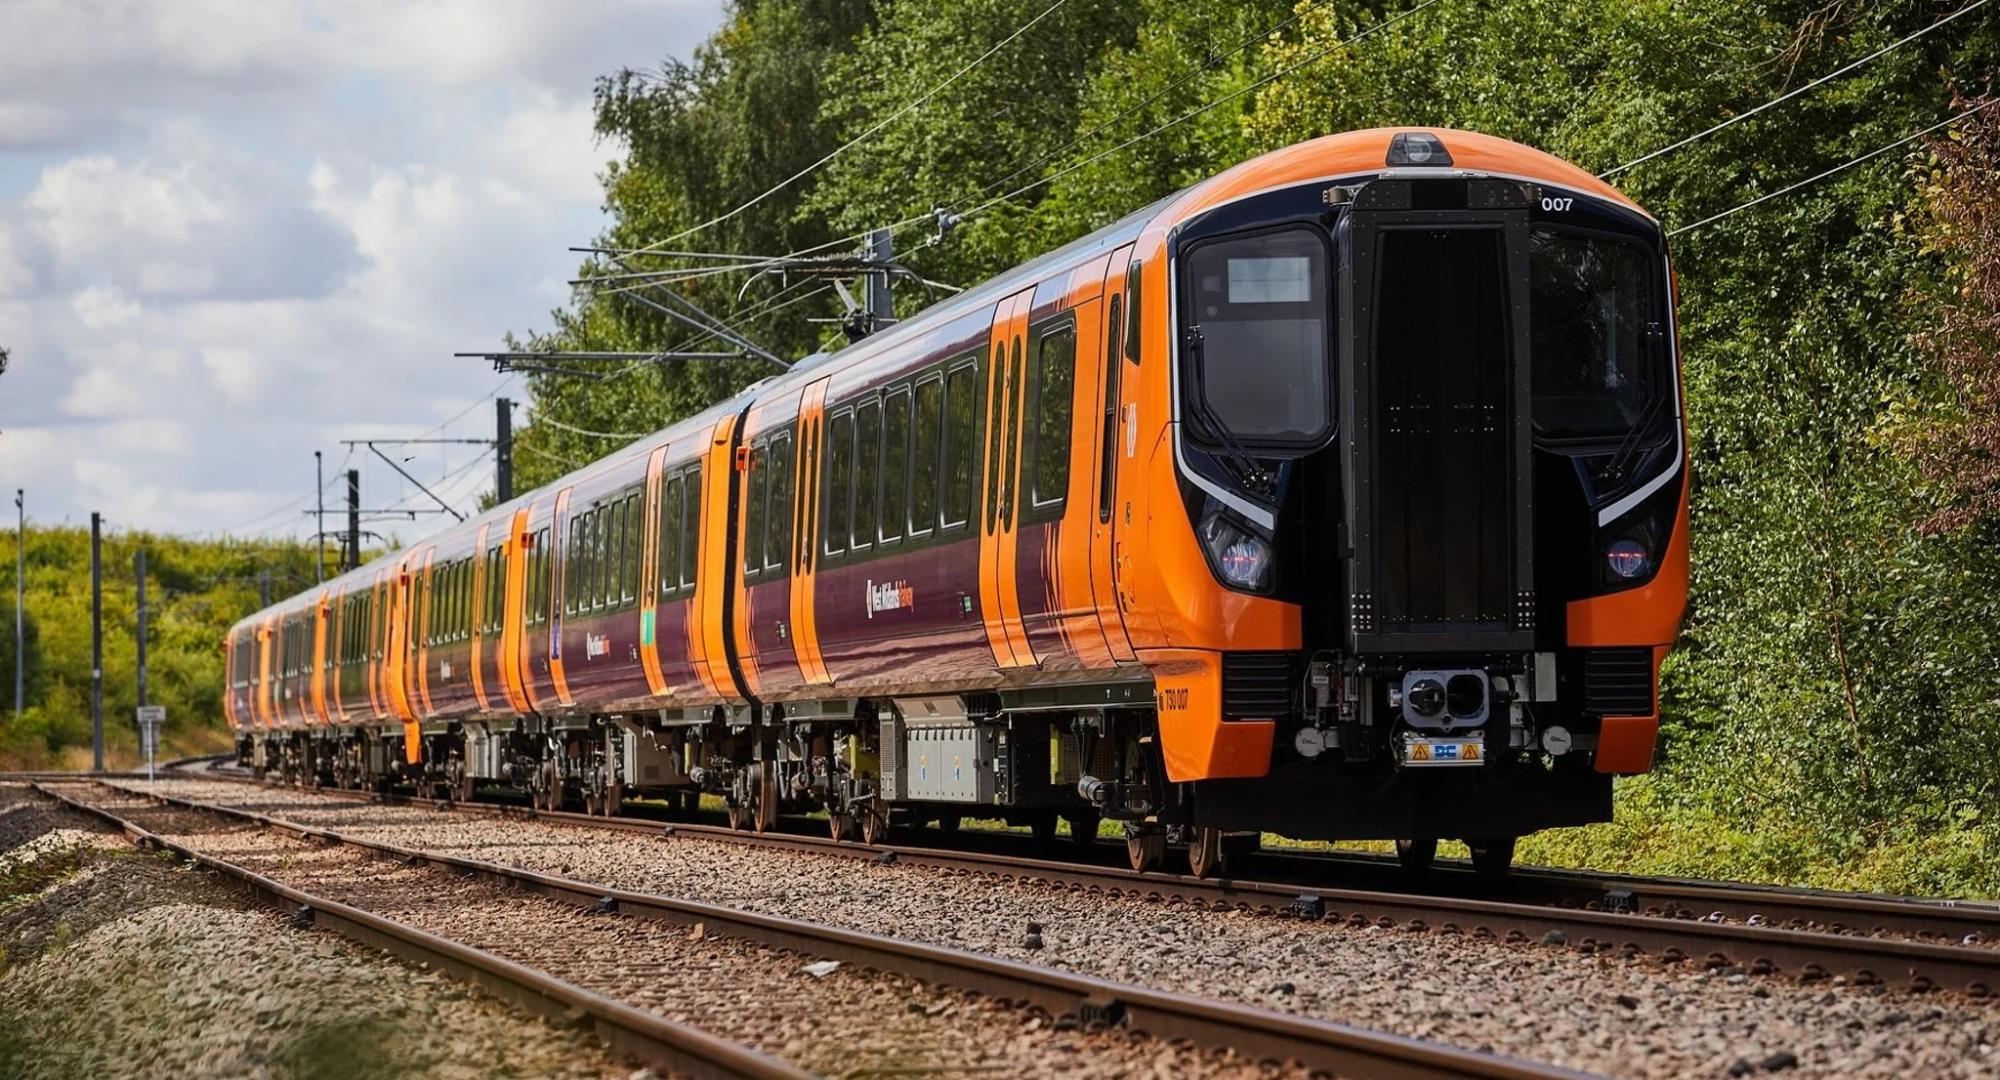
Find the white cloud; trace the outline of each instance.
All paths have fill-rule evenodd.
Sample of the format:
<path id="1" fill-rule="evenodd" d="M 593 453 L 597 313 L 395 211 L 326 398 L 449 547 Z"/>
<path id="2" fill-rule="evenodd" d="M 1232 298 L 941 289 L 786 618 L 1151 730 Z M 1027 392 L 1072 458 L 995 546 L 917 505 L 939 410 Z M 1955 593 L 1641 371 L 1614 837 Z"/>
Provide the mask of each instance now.
<path id="1" fill-rule="evenodd" d="M 449 356 L 543 324 L 577 258 L 564 249 L 600 228 L 596 175 L 617 151 L 593 140 L 589 89 L 598 74 L 685 54 L 720 20 L 721 0 L 620 0 L 556 5 L 536 0 L 264 0 L 254 5 L 211 0 L 0 0 L 0 333 L 15 362 L 0 384 L 0 487 L 25 486 L 36 518 L 81 520 L 98 508 L 120 525 L 205 532 L 253 520 L 250 531 L 307 532 L 297 509 L 274 510 L 309 494 L 313 449 L 324 450 L 333 476 L 345 438 L 410 436 L 464 412 L 446 434 L 475 438 L 492 424 L 491 408 L 466 410 L 499 380 L 481 365 Z M 404 497 L 405 483 L 362 453 L 364 497 L 378 506 Z M 477 446 L 419 453 L 409 467 L 428 480 L 465 463 Z M 470 501 L 490 463 L 455 478 L 447 495 Z"/>
<path id="2" fill-rule="evenodd" d="M 127 325 L 140 315 L 142 307 L 129 299 L 115 286 L 89 286 L 71 296 L 70 306 L 78 321 L 89 330 L 105 330 Z"/>

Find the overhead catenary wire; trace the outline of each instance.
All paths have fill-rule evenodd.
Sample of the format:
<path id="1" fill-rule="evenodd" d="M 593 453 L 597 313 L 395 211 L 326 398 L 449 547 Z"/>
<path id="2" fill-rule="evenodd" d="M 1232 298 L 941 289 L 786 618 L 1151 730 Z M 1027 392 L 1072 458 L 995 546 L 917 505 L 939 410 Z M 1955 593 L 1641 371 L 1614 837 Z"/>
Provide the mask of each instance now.
<path id="1" fill-rule="evenodd" d="M 1425 0 L 1416 6 L 1396 15 L 1379 21 L 1369 27 L 1240 88 L 1188 111 L 1151 129 L 1004 194 L 986 201 L 960 215 L 961 220 L 970 219 L 995 206 L 1073 173 L 1096 162 L 1155 136 L 1289 75 L 1365 38 L 1395 25 L 1437 4 L 1441 0 Z"/>
<path id="2" fill-rule="evenodd" d="M 677 233 L 654 245 L 646 245 L 645 250 L 652 250 L 675 242 L 731 219 L 829 163 L 854 146 L 866 140 L 928 101 L 977 67 L 1065 4 L 1068 0 L 1054 0 L 1047 7 L 976 58 L 962 67 L 915 99 L 812 163 L 733 209 Z"/>
<path id="3" fill-rule="evenodd" d="M 1213 55 L 1205 62 L 1186 71 L 1180 77 L 1109 119 L 1099 123 L 1056 149 L 1045 152 L 982 188 L 975 197 L 982 196 L 1001 187 L 1021 174 L 1060 156 L 1084 141 L 1122 121 L 1198 76 L 1237 56 L 1257 42 L 1267 41 L 1311 12 L 1325 5 L 1330 0 L 1308 0 L 1288 17 L 1246 37 L 1227 52 Z"/>
<path id="4" fill-rule="evenodd" d="M 580 436 L 604 439 L 633 440 L 645 437 L 652 432 L 607 432 L 588 429 L 571 425 L 544 414 L 537 414 L 536 422 L 548 424 L 556 429 Z"/>
<path id="5" fill-rule="evenodd" d="M 1658 158 L 1749 119 L 1868 64 L 1986 5 L 1991 0 L 1974 0 L 1974 2 L 1888 45 L 1767 102 L 1715 124 L 1708 128 L 1598 174 L 1598 178 L 1607 180 L 1639 165 Z"/>
<path id="6" fill-rule="evenodd" d="M 332 490 L 341 479 L 343 470 L 354 453 L 351 446 L 329 478 L 315 491 L 298 497 L 274 509 L 259 514 L 240 523 L 217 531 L 217 535 L 225 536 L 240 532 L 252 525 L 261 523 L 284 514 L 323 493 Z M 259 532 L 266 531 L 270 526 L 264 529 L 254 530 L 247 535 L 255 535 Z"/>
<path id="7" fill-rule="evenodd" d="M 1673 237 L 1701 228 L 1768 201 L 1816 183 L 1943 129 L 1976 113 L 2000 104 L 2000 97 L 1966 109 L 1945 120 L 1925 128 L 1809 177 L 1782 188 L 1739 204 L 1690 224 L 1669 231 L 1667 235 Z"/>

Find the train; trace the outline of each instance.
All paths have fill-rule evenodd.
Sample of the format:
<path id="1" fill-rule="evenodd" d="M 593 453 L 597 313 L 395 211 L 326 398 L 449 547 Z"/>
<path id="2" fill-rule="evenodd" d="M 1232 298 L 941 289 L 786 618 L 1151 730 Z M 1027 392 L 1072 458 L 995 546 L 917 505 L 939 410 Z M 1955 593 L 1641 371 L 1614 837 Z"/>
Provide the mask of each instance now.
<path id="1" fill-rule="evenodd" d="M 832 837 L 877 842 L 892 828 L 956 828 L 967 818 L 1004 821 L 1051 845 L 1123 836 L 1130 865 L 1213 875 L 1265 833 L 1307 840 L 1389 840 L 1409 867 L 1428 865 L 1440 838 L 1464 841 L 1478 870 L 1504 874 L 1521 835 L 1611 819 L 1613 778 L 1649 771 L 1659 739 L 1659 675 L 1687 606 L 1690 480 L 1671 260 L 1662 226 L 1627 197 L 1573 164 L 1510 140 L 1444 128 L 1388 128 L 1329 135 L 1255 157 L 862 339 L 794 366 L 555 481 L 253 614 L 228 633 L 225 709 L 245 764 L 305 783 L 361 788 L 414 784 L 438 798 L 467 799 L 481 786 L 604 815 L 641 796 L 685 808 L 719 798 L 735 828 L 772 830 L 784 816 L 823 816 Z"/>

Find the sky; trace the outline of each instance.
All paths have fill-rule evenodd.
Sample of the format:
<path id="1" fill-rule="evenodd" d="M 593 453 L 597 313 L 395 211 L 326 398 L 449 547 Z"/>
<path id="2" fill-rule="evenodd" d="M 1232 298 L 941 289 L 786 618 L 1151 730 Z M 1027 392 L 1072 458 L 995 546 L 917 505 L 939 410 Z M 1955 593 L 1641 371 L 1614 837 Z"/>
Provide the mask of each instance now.
<path id="1" fill-rule="evenodd" d="M 494 396 L 525 397 L 521 385 L 454 351 L 503 348 L 503 334 L 545 329 L 580 258 L 566 248 L 588 242 L 603 226 L 598 175 L 622 148 L 594 139 L 590 108 L 593 79 L 621 67 L 657 68 L 666 57 L 684 57 L 722 21 L 722 0 L 0 0 L 0 346 L 12 354 L 0 384 L 0 500 L 24 487 L 30 522 L 82 524 L 100 510 L 109 529 L 310 538 L 315 449 L 324 452 L 330 507 L 344 502 L 339 470 L 360 465 L 366 508 L 428 503 L 381 460 L 340 440 L 367 438 L 492 438 Z M 425 445 L 384 450 L 463 511 L 490 485 L 492 459 L 483 446 Z M 370 526 L 411 540 L 441 523 Z"/>

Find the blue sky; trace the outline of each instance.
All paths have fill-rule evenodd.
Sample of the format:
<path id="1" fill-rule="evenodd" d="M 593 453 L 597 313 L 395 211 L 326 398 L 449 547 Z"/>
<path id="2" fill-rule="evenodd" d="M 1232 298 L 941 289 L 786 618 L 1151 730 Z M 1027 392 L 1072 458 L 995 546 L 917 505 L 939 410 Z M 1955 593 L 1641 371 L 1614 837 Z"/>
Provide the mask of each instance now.
<path id="1" fill-rule="evenodd" d="M 722 19 L 721 0 L 426 0 L 0 0 L 0 345 L 13 353 L 0 385 L 0 489 L 26 488 L 31 521 L 80 523 L 97 509 L 117 528 L 309 536 L 314 450 L 324 450 L 330 477 L 348 454 L 340 439 L 412 437 L 464 413 L 434 436 L 477 437 L 491 433 L 490 397 L 505 378 L 451 352 L 500 346 L 502 334 L 543 328 L 578 260 L 565 247 L 587 241 L 601 226 L 597 174 L 622 148 L 593 139 L 589 104 L 596 75 L 687 55 Z M 476 447 L 406 449 L 411 471 L 463 506 L 486 488 L 491 464 Z M 385 466 L 356 453 L 370 507 L 421 499 Z M 433 525 L 401 526 L 405 540 Z"/>

